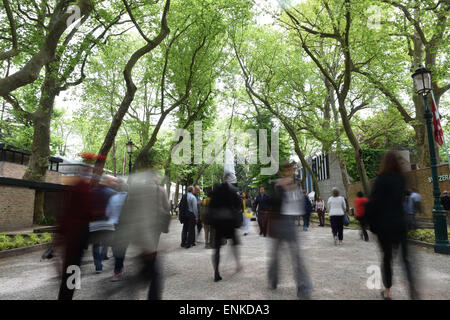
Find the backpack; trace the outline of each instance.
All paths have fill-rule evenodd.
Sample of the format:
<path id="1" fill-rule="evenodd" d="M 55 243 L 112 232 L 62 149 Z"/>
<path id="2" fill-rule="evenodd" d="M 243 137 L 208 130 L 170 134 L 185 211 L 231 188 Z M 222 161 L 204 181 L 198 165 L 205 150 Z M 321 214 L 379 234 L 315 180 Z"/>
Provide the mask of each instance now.
<path id="1" fill-rule="evenodd" d="M 187 195 L 188 194 L 184 194 L 181 199 L 179 205 L 179 220 L 182 225 L 185 221 L 185 218 L 187 214 L 188 210 Z"/>

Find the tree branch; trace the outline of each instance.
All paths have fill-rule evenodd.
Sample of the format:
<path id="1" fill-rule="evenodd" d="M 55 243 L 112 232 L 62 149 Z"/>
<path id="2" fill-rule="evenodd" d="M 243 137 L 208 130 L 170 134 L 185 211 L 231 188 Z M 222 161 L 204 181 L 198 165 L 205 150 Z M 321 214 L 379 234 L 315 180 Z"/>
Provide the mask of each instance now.
<path id="1" fill-rule="evenodd" d="M 19 52 L 18 53 L 17 34 L 16 27 L 13 15 L 8 0 L 3 0 L 3 4 L 5 8 L 9 22 L 10 26 L 11 33 L 12 49 L 9 50 L 0 54 L 0 61 L 2 61 L 13 57 L 17 55 Z"/>

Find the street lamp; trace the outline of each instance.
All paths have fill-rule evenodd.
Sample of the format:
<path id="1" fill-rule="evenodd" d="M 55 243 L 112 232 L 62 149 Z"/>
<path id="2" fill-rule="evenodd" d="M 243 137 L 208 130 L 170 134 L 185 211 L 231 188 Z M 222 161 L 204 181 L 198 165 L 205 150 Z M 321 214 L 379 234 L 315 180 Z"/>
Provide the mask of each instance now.
<path id="1" fill-rule="evenodd" d="M 127 152 L 129 155 L 129 175 L 131 175 L 132 164 L 131 159 L 132 154 L 134 151 L 134 145 L 132 141 L 130 139 L 126 145 Z"/>
<path id="2" fill-rule="evenodd" d="M 432 124 L 432 115 L 427 102 L 428 94 L 432 89 L 431 84 L 431 72 L 424 67 L 420 66 L 414 73 L 412 76 L 416 92 L 423 96 L 425 107 L 425 115 L 424 115 L 426 122 L 429 146 L 430 164 L 432 173 L 434 204 L 432 209 L 435 234 L 435 244 L 434 249 L 436 253 L 441 253 L 450 254 L 450 245 L 448 239 L 446 216 L 446 212 L 443 207 L 440 200 L 440 191 L 438 179 L 437 164 L 434 145 Z"/>

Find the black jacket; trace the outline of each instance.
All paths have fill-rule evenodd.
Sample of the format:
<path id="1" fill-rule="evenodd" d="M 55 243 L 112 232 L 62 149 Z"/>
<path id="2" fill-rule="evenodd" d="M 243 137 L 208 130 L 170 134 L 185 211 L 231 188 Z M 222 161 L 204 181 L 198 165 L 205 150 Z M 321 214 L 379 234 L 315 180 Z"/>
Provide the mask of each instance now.
<path id="1" fill-rule="evenodd" d="M 441 198 L 441 203 L 445 210 L 450 210 L 450 198 L 449 196 L 445 196 Z"/>
<path id="2" fill-rule="evenodd" d="M 268 200 L 269 202 L 269 197 L 265 192 L 263 196 L 262 197 L 259 193 L 255 200 L 253 204 L 253 211 L 257 212 L 256 211 L 257 206 L 258 208 L 258 212 L 261 211 L 267 210 L 269 206 Z"/>
<path id="3" fill-rule="evenodd" d="M 215 228 L 239 228 L 242 224 L 243 220 L 242 211 L 242 202 L 238 194 L 238 189 L 229 183 L 222 183 L 214 188 L 214 191 L 212 192 L 210 205 L 208 213 L 208 220 Z"/>
<path id="4" fill-rule="evenodd" d="M 371 230 L 379 235 L 385 235 L 393 238 L 404 235 L 407 231 L 406 219 L 403 205 L 406 188 L 406 182 L 404 177 L 400 175 L 386 174 L 378 175 L 373 186 L 369 204 L 366 208 L 366 217 L 370 226 Z"/>

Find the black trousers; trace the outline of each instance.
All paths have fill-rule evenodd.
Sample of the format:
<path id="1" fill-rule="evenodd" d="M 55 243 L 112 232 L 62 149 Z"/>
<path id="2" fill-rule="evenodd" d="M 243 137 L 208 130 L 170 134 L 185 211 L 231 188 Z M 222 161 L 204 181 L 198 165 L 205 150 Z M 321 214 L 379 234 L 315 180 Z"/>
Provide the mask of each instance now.
<path id="1" fill-rule="evenodd" d="M 417 293 L 415 289 L 415 279 L 414 279 L 410 261 L 409 260 L 409 255 L 407 245 L 407 235 L 405 234 L 393 237 L 392 235 L 382 234 L 378 234 L 378 241 L 381 249 L 383 253 L 382 270 L 382 277 L 385 288 L 392 288 L 392 264 L 393 254 L 394 250 L 401 246 L 402 255 L 402 259 L 404 267 L 409 284 L 411 298 L 413 299 L 417 298 Z"/>
<path id="2" fill-rule="evenodd" d="M 162 280 L 161 269 L 157 257 L 157 253 L 155 252 L 150 254 L 142 256 L 144 265 L 141 273 L 145 280 L 149 282 L 149 288 L 147 296 L 148 300 L 161 300 L 162 290 Z"/>
<path id="3" fill-rule="evenodd" d="M 62 277 L 58 296 L 58 300 L 73 300 L 74 290 L 76 289 L 68 289 L 67 281 L 71 275 L 67 273 L 68 267 L 72 265 L 80 267 L 82 258 L 85 250 L 88 245 L 89 233 L 89 229 L 87 224 L 79 229 L 75 227 L 71 234 L 65 240 L 65 244 L 63 260 L 63 264 Z"/>
<path id="4" fill-rule="evenodd" d="M 194 213 L 189 212 L 186 216 L 183 224 L 182 233 L 182 245 L 185 246 L 191 246 L 195 244 L 195 225 L 196 225 L 195 221 L 195 217 Z"/>
<path id="5" fill-rule="evenodd" d="M 257 218 L 260 229 L 260 235 L 266 236 L 267 235 L 268 223 L 268 214 L 265 212 L 258 212 L 258 214 Z"/>
<path id="6" fill-rule="evenodd" d="M 368 241 L 369 239 L 367 231 L 367 223 L 364 217 L 356 217 L 360 224 L 362 233 L 365 241 Z"/>
<path id="7" fill-rule="evenodd" d="M 214 242 L 215 250 L 213 258 L 215 260 L 213 261 L 215 276 L 219 276 L 220 251 L 222 244 L 222 240 L 229 238 L 233 241 L 233 254 L 235 258 L 237 263 L 239 263 L 239 253 L 237 245 L 239 245 L 239 239 L 236 233 L 234 228 L 215 228 L 214 237 Z"/>
<path id="8" fill-rule="evenodd" d="M 338 236 L 339 240 L 343 241 L 343 226 L 344 216 L 330 216 L 330 222 L 332 230 L 333 236 Z"/>

